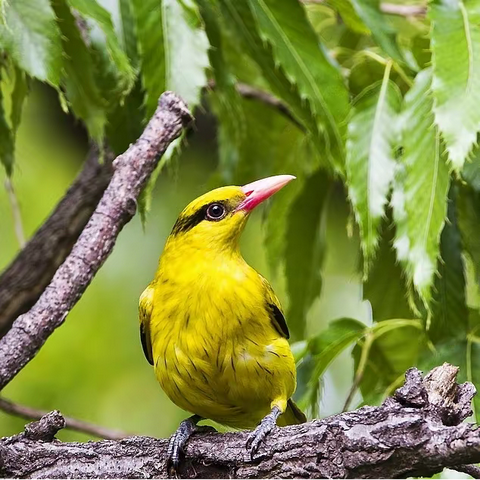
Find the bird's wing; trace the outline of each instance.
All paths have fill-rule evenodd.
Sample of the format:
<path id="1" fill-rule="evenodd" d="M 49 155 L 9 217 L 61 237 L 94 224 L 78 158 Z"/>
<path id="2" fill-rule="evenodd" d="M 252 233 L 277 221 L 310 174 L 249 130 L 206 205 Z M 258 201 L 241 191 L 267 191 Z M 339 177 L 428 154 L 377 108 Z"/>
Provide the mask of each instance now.
<path id="1" fill-rule="evenodd" d="M 140 297 L 139 304 L 140 333 L 141 342 L 145 356 L 149 363 L 152 365 L 154 364 L 150 334 L 150 328 L 149 324 L 153 306 L 154 285 L 150 284 L 143 292 Z"/>
<path id="2" fill-rule="evenodd" d="M 266 300 L 269 311 L 270 318 L 273 325 L 280 335 L 288 339 L 290 335 L 289 331 L 280 303 L 271 286 L 265 278 L 261 276 L 263 283 L 265 287 L 265 292 Z"/>

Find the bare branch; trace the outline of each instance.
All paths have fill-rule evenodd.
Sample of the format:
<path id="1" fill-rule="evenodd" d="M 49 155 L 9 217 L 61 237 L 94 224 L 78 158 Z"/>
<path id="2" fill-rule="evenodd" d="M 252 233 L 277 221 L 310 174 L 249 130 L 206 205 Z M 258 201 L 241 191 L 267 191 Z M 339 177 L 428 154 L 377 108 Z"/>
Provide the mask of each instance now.
<path id="1" fill-rule="evenodd" d="M 158 108 L 139 139 L 123 154 L 116 158 L 113 164 L 114 174 L 102 198 L 66 260 L 57 270 L 51 282 L 32 309 L 18 318 L 8 332 L 0 341 L 0 390 L 4 387 L 35 355 L 54 330 L 63 323 L 68 313 L 81 296 L 112 250 L 118 235 L 123 227 L 135 215 L 137 199 L 159 159 L 171 142 L 180 135 L 182 128 L 190 122 L 192 117 L 182 100 L 169 91 L 161 96 Z"/>
<path id="2" fill-rule="evenodd" d="M 426 5 L 405 5 L 393 3 L 383 2 L 380 5 L 380 11 L 387 14 L 408 17 L 425 16 L 427 11 Z M 327 4 L 330 3 L 326 0 L 299 0 L 305 4 Z"/>
<path id="3" fill-rule="evenodd" d="M 194 435 L 188 444 L 185 459 L 180 470 L 181 478 L 404 478 L 412 476 L 430 476 L 446 467 L 475 473 L 472 464 L 480 461 L 480 432 L 474 424 L 461 423 L 471 414 L 471 401 L 476 390 L 471 383 L 455 384 L 456 367 L 445 364 L 433 370 L 423 381 L 420 371 L 413 369 L 407 371 L 405 385 L 379 407 L 369 407 L 300 425 L 276 429 L 267 439 L 255 460 L 251 460 L 245 448 L 247 432 L 221 434 L 213 433 Z M 144 437 L 133 437 L 121 440 L 83 443 L 65 443 L 54 440 L 53 436 L 63 425 L 58 412 L 51 412 L 39 422 L 27 426 L 25 433 L 0 440 L 0 476 L 28 478 L 166 478 L 165 459 L 167 441 Z"/>
<path id="4" fill-rule="evenodd" d="M 241 83 L 236 83 L 235 87 L 239 95 L 247 99 L 252 99 L 263 103 L 268 106 L 277 110 L 300 129 L 305 132 L 305 127 L 298 121 L 284 102 L 270 93 L 247 84 Z M 208 88 L 213 90 L 216 88 L 216 84 L 214 80 L 210 80 L 208 83 Z"/>
<path id="5" fill-rule="evenodd" d="M 0 338 L 8 331 L 16 318 L 27 311 L 33 306 L 53 277 L 57 269 L 64 261 L 97 205 L 113 174 L 111 164 L 113 157 L 110 153 L 106 153 L 103 164 L 98 161 L 99 153 L 97 147 L 92 147 L 88 155 L 83 169 L 50 216 L 38 230 L 0 277 Z"/>
<path id="6" fill-rule="evenodd" d="M 276 97 L 269 93 L 244 83 L 236 83 L 236 89 L 241 96 L 248 99 L 253 99 L 261 102 L 277 110 L 299 128 L 300 130 L 305 131 L 305 127 L 297 120 L 291 112 L 286 104 Z"/>
<path id="7" fill-rule="evenodd" d="M 7 192 L 12 212 L 15 233 L 19 244 L 20 248 L 24 247 L 26 242 L 25 237 L 22 221 L 20 208 L 16 194 L 10 177 L 5 180 L 5 188 Z"/>
<path id="8" fill-rule="evenodd" d="M 114 440 L 122 439 L 130 435 L 127 433 L 102 427 L 91 423 L 69 417 L 64 417 L 65 423 L 64 428 L 84 433 L 100 438 Z M 48 414 L 48 412 L 15 403 L 0 397 L 0 410 L 13 415 L 29 420 L 39 420 L 43 417 Z"/>

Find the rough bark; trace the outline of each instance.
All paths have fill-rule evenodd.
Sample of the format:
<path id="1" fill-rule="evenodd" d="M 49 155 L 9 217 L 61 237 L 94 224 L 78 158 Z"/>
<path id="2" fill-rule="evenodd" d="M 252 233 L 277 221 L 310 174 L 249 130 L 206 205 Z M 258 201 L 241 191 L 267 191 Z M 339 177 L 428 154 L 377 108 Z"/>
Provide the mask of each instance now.
<path id="1" fill-rule="evenodd" d="M 12 327 L 0 341 L 0 390 L 32 359 L 54 330 L 63 323 L 68 313 L 81 296 L 112 250 L 118 235 L 124 226 L 133 216 L 136 210 L 136 201 L 161 156 L 172 141 L 180 135 L 183 127 L 191 121 L 192 117 L 183 101 L 171 92 L 165 92 L 161 97 L 158 108 L 139 139 L 126 152 L 115 159 L 113 163 L 114 172 L 110 182 L 96 208 L 64 263 L 58 268 L 52 280 L 36 303 L 28 312 L 17 318 Z"/>
<path id="2" fill-rule="evenodd" d="M 53 277 L 57 269 L 68 255 L 98 203 L 113 174 L 111 154 L 107 153 L 105 160 L 101 165 L 98 160 L 99 154 L 98 149 L 92 147 L 82 171 L 49 217 L 11 263 L 0 276 L 0 338 L 8 331 L 16 318 L 27 311 L 33 306 Z"/>
<path id="3" fill-rule="evenodd" d="M 419 371 L 413 368 L 407 372 L 405 385 L 379 407 L 369 407 L 300 425 L 276 429 L 268 438 L 253 461 L 249 459 L 245 446 L 247 436 L 245 432 L 221 434 L 211 433 L 193 436 L 187 447 L 185 460 L 179 472 L 181 477 L 223 478 L 395 478 L 413 476 L 432 475 L 446 467 L 475 470 L 464 465 L 480 461 L 480 434 L 475 425 L 462 422 L 471 414 L 471 401 L 476 391 L 471 383 L 457 385 L 455 380 L 458 369 L 447 364 L 432 370 L 423 380 Z M 133 437 L 117 441 L 106 441 L 82 443 L 64 443 L 54 439 L 55 433 L 65 424 L 59 412 L 52 412 L 38 422 L 28 425 L 24 433 L 0 440 L 0 474 L 9 477 L 38 478 L 137 478 L 166 477 L 165 456 L 167 441 L 144 437 Z"/>

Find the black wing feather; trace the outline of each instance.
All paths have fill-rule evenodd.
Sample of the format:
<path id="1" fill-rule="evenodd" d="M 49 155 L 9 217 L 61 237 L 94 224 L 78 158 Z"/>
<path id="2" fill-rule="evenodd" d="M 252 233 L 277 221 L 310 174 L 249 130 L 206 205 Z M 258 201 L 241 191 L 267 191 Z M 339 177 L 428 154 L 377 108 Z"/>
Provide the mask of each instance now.
<path id="1" fill-rule="evenodd" d="M 288 327 L 285 320 L 284 316 L 276 304 L 268 303 L 268 306 L 271 313 L 272 322 L 276 330 L 283 336 L 288 339 L 290 336 Z"/>
<path id="2" fill-rule="evenodd" d="M 152 350 L 150 339 L 148 338 L 149 336 L 146 331 L 145 327 L 144 323 L 140 324 L 140 335 L 143 351 L 148 362 L 152 365 L 154 365 Z"/>

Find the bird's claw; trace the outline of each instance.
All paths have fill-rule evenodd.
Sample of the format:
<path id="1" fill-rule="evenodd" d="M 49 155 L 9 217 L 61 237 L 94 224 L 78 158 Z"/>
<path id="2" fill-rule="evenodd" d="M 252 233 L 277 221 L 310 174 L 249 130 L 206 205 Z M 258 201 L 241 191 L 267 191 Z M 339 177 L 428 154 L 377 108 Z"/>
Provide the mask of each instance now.
<path id="1" fill-rule="evenodd" d="M 252 461 L 255 454 L 266 437 L 276 426 L 276 417 L 271 414 L 267 415 L 255 429 L 254 431 L 250 433 L 247 439 L 246 445 L 246 449 L 249 450 Z"/>
<path id="2" fill-rule="evenodd" d="M 179 427 L 169 440 L 166 456 L 166 465 L 168 474 L 173 477 L 176 477 L 180 460 L 184 453 L 184 448 L 189 438 L 196 429 L 196 423 L 190 418 L 181 422 Z"/>

